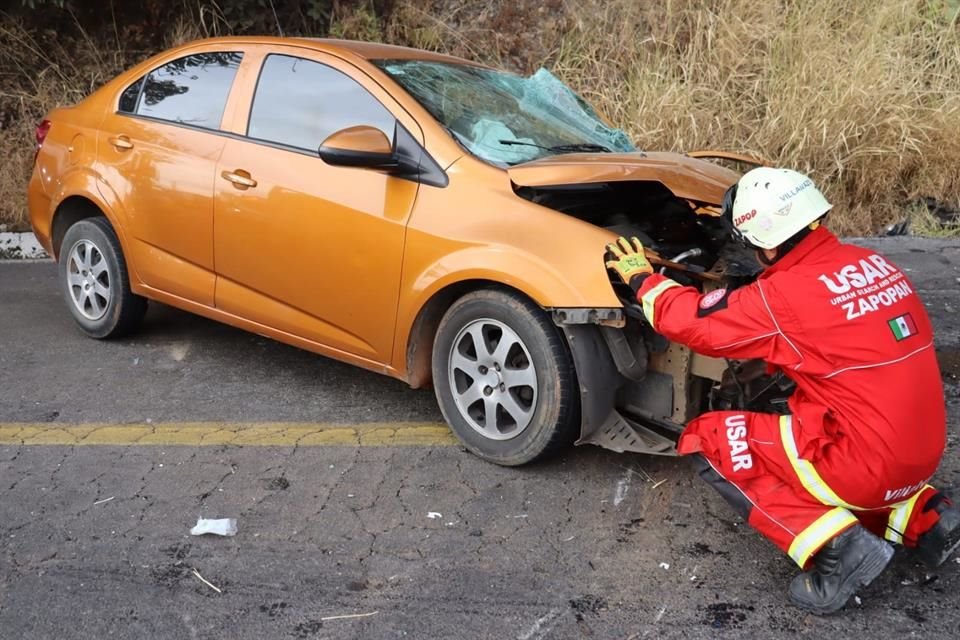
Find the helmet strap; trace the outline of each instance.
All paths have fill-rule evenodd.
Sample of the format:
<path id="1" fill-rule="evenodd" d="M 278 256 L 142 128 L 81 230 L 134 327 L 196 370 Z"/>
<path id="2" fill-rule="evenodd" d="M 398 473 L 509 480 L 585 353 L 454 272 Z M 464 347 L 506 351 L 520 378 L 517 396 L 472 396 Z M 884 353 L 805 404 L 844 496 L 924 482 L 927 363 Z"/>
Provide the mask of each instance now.
<path id="1" fill-rule="evenodd" d="M 778 247 L 774 250 L 776 253 L 773 259 L 768 259 L 764 249 L 756 248 L 755 251 L 756 258 L 760 264 L 766 267 L 772 266 L 776 262 L 782 257 L 781 247 Z"/>

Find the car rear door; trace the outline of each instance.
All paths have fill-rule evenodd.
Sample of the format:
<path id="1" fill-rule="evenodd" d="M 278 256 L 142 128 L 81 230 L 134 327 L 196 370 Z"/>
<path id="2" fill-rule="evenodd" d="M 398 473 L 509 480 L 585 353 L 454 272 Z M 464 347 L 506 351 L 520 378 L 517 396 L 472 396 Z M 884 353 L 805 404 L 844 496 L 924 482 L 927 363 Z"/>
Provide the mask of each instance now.
<path id="1" fill-rule="evenodd" d="M 98 164 L 105 181 L 100 188 L 114 191 L 108 199 L 121 203 L 126 235 L 130 238 L 128 261 L 141 281 L 149 287 L 212 307 L 215 282 L 213 258 L 213 190 L 216 165 L 226 140 L 220 126 L 243 52 L 217 50 L 194 53 L 164 63 L 126 88 L 119 99 L 116 111 L 105 116 L 98 139 Z"/>
<path id="2" fill-rule="evenodd" d="M 311 341 L 336 353 L 346 353 L 374 363 L 387 363 L 391 357 L 406 224 L 418 190 L 418 183 L 367 169 L 329 166 L 318 157 L 317 150 L 324 139 L 336 131 L 355 125 L 375 126 L 392 139 L 399 108 L 382 88 L 353 66 L 333 56 L 298 48 L 276 48 L 264 53 L 260 74 L 252 93 L 250 110 L 237 110 L 238 120 L 220 158 L 216 181 L 215 224 L 216 306 L 224 311 Z M 408 128 L 419 141 L 422 133 L 406 116 Z"/>

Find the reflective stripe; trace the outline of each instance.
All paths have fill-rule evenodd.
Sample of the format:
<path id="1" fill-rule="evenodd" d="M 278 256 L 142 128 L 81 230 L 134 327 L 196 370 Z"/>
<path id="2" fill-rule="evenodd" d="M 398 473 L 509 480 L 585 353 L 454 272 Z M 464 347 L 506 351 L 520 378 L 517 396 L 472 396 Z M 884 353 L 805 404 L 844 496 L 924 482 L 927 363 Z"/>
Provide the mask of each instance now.
<path id="1" fill-rule="evenodd" d="M 680 284 L 668 279 L 655 286 L 641 297 L 643 312 L 650 325 L 655 328 L 655 320 L 654 307 L 657 297 L 666 290 L 673 287 L 679 287 Z"/>
<path id="2" fill-rule="evenodd" d="M 915 507 L 918 499 L 925 489 L 932 488 L 930 485 L 925 485 L 909 499 L 891 506 L 891 511 L 888 518 L 887 528 L 884 537 L 889 541 L 896 544 L 903 544 L 903 535 L 909 523 L 910 518 Z"/>
<path id="3" fill-rule="evenodd" d="M 800 457 L 792 429 L 792 416 L 781 416 L 780 421 L 781 437 L 785 451 L 790 462 L 799 479 L 808 492 L 822 504 L 842 507 L 850 510 L 863 511 L 867 509 L 852 505 L 842 500 L 824 481 L 811 463 Z"/>
<path id="4" fill-rule="evenodd" d="M 827 512 L 818 519 L 795 538 L 788 549 L 788 554 L 803 569 L 809 558 L 825 544 L 851 525 L 858 522 L 857 518 L 847 510 L 839 507 Z"/>

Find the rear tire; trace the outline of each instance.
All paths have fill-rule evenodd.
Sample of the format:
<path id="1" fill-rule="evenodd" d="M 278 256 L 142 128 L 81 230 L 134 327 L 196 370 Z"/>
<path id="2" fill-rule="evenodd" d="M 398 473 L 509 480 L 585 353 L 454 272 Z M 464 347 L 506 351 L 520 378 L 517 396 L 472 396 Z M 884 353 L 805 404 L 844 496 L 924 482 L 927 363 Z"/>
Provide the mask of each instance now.
<path id="1" fill-rule="evenodd" d="M 454 433 L 471 452 L 488 461 L 505 466 L 517 466 L 552 455 L 571 444 L 579 426 L 579 391 L 569 350 L 561 334 L 541 309 L 519 294 L 500 290 L 483 290 L 468 294 L 454 302 L 441 321 L 437 331 L 432 360 L 434 386 L 441 411 Z"/>
<path id="2" fill-rule="evenodd" d="M 107 218 L 93 217 L 78 221 L 67 230 L 61 245 L 59 264 L 60 282 L 67 306 L 81 330 L 90 337 L 101 339 L 121 337 L 130 333 L 139 325 L 147 309 L 147 300 L 131 292 L 126 264 L 118 238 Z"/>

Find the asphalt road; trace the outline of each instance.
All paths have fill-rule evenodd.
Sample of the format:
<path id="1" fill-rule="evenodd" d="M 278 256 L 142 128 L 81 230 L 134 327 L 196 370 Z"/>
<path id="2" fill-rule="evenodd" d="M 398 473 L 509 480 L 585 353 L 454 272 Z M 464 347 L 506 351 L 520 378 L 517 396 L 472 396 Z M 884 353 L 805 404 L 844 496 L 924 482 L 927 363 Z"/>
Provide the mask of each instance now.
<path id="1" fill-rule="evenodd" d="M 786 558 L 752 531 L 679 460 L 615 454 L 594 448 L 579 448 L 552 462 L 508 470 L 478 461 L 444 436 L 432 393 L 154 304 L 139 335 L 119 342 L 93 342 L 77 332 L 60 299 L 52 263 L 9 263 L 0 265 L 0 577 L 0 639 L 67 638 L 533 638 L 895 637 L 954 638 L 960 636 L 960 562 L 929 573 L 900 551 L 888 571 L 842 614 L 821 620 L 788 606 L 785 586 L 796 570 Z M 960 472 L 956 441 L 960 419 L 960 242 L 881 241 L 885 252 L 909 270 L 934 319 L 950 417 L 950 444 L 936 481 L 947 490 L 957 489 Z M 229 438 L 206 446 L 144 442 L 167 425 L 181 425 L 183 434 L 214 421 Z M 239 533 L 233 538 L 188 535 L 199 516 L 238 518 Z M 350 438 L 376 428 L 422 434 L 413 438 Z M 90 445 L 82 424 L 97 424 L 106 444 Z M 42 441 L 49 444 L 17 444 L 21 432 Z M 334 430 L 345 438 L 308 438 Z"/>

